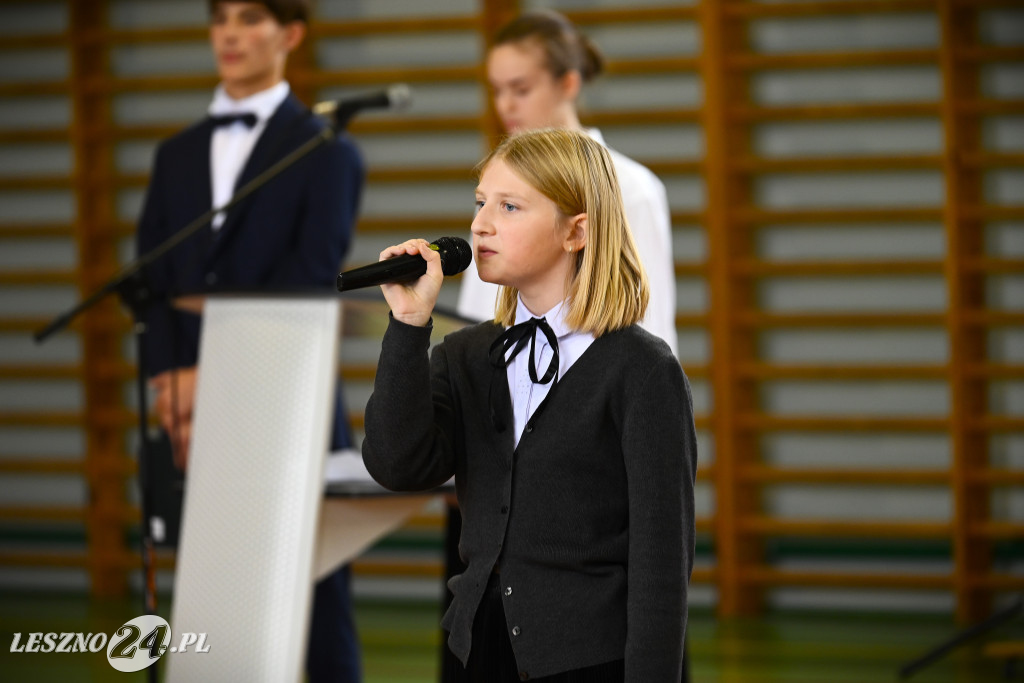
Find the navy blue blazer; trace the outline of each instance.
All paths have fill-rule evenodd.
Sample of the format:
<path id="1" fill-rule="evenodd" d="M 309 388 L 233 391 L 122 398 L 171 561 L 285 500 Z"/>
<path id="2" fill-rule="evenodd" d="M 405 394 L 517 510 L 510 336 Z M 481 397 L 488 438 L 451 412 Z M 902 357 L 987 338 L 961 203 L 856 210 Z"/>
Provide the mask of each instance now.
<path id="1" fill-rule="evenodd" d="M 196 364 L 201 322 L 199 317 L 172 309 L 169 301 L 178 295 L 232 290 L 253 291 L 322 290 L 336 292 L 336 278 L 352 237 L 365 173 L 361 155 L 350 139 L 340 135 L 295 164 L 229 211 L 217 234 L 208 225 L 146 269 L 143 275 L 153 297 L 143 317 L 147 327 L 141 366 L 147 376 Z M 206 118 L 163 142 L 158 148 L 136 239 L 138 255 L 149 251 L 212 207 L 210 148 L 214 126 Z M 292 95 L 288 96 L 271 117 L 236 182 L 236 190 L 324 129 L 324 124 Z"/>

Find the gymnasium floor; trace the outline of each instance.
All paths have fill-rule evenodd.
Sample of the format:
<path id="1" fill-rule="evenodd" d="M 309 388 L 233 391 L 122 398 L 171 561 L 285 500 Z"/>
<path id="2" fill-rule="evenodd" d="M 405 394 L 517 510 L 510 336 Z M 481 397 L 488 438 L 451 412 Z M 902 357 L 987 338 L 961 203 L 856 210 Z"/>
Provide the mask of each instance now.
<path id="1" fill-rule="evenodd" d="M 691 676 L 694 683 L 833 683 L 869 683 L 897 681 L 899 668 L 956 632 L 956 625 L 945 617 L 817 613 L 772 614 L 762 619 L 721 622 L 706 610 L 693 610 L 690 623 Z M 103 654 L 10 654 L 13 632 L 111 632 L 140 613 L 137 600 L 94 603 L 83 597 L 0 593 L 0 680 L 36 683 L 116 682 L 145 681 L 145 675 L 120 673 L 111 668 Z M 365 683 L 428 683 L 436 680 L 438 606 L 427 601 L 394 601 L 357 599 L 356 613 L 364 648 Z M 956 651 L 908 679 L 915 683 L 985 683 L 1005 680 L 1002 662 L 982 657 L 980 645 L 991 639 L 1024 638 L 1024 617 L 1004 623 L 990 636 Z M 166 616 L 170 606 L 164 600 L 160 612 Z M 1019 669 L 1015 680 L 1024 680 Z"/>

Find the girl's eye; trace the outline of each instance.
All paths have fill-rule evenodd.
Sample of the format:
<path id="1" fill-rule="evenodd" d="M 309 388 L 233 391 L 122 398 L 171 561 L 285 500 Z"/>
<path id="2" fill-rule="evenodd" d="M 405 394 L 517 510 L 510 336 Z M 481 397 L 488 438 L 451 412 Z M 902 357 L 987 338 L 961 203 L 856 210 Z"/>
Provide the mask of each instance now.
<path id="1" fill-rule="evenodd" d="M 474 205 L 474 216 L 478 214 L 483 207 L 485 203 L 481 200 L 477 200 Z"/>
<path id="2" fill-rule="evenodd" d="M 517 207 L 513 204 L 506 202 L 502 203 L 502 209 L 509 213 L 516 211 Z"/>

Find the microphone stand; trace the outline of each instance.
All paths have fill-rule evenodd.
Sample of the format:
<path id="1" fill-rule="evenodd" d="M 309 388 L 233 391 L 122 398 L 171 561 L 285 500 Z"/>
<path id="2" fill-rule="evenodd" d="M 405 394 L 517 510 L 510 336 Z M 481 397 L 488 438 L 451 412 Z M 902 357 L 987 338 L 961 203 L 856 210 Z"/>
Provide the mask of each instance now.
<path id="1" fill-rule="evenodd" d="M 137 366 L 139 453 L 138 479 L 141 501 L 141 548 L 144 614 L 156 615 L 155 569 L 153 559 L 154 543 L 150 527 L 153 486 L 147 454 L 148 415 L 146 378 L 141 366 L 146 329 L 144 314 L 148 306 L 153 303 L 153 296 L 142 276 L 144 268 L 154 263 L 207 225 L 215 215 L 235 206 L 303 158 L 333 139 L 350 117 L 350 113 L 343 119 L 337 117 L 318 134 L 272 165 L 238 190 L 228 202 L 205 212 L 156 247 L 125 265 L 117 274 L 84 299 L 32 334 L 35 342 L 42 343 L 57 332 L 65 328 L 78 316 L 110 294 L 116 293 L 132 317 Z M 157 667 L 153 665 L 147 668 L 148 680 L 153 683 L 157 680 Z"/>

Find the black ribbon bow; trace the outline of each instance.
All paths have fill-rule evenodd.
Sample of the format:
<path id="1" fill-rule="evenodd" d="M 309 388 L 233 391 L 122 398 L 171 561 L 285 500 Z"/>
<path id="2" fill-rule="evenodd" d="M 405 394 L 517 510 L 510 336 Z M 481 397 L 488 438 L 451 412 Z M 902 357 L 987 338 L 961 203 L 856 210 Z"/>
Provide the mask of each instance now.
<path id="1" fill-rule="evenodd" d="M 492 366 L 496 368 L 503 367 L 507 368 L 528 342 L 530 343 L 529 376 L 534 383 L 547 384 L 557 375 L 559 364 L 559 355 L 557 337 L 544 318 L 532 318 L 525 322 L 512 326 L 494 341 L 490 347 L 489 356 Z M 553 354 L 548 366 L 543 376 L 538 378 L 535 358 L 536 334 L 538 329 L 544 334 Z M 512 353 L 506 356 L 508 349 L 514 347 Z"/>
<path id="2" fill-rule="evenodd" d="M 239 113 L 219 115 L 210 115 L 209 118 L 215 128 L 222 126 L 227 126 L 237 122 L 243 123 L 246 127 L 251 129 L 256 125 L 258 118 L 256 114 L 248 112 L 246 113 Z"/>
<path id="3" fill-rule="evenodd" d="M 504 432 L 506 425 L 500 415 L 496 401 L 499 371 L 504 370 L 530 341 L 529 375 L 533 383 L 546 384 L 556 377 L 559 366 L 559 357 L 557 337 L 544 318 L 532 318 L 525 322 L 512 326 L 493 342 L 489 351 L 489 359 L 494 371 L 489 389 L 490 417 L 497 432 Z M 538 329 L 544 334 L 553 353 L 551 360 L 543 376 L 538 378 L 535 357 L 536 333 Z M 512 353 L 506 357 L 509 348 L 513 348 Z M 543 405 L 535 413 L 535 417 Z"/>

